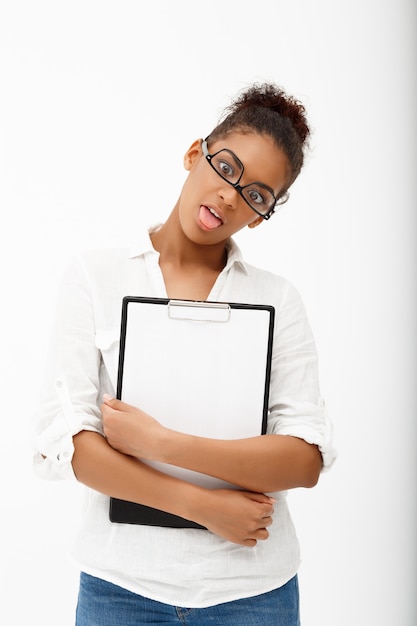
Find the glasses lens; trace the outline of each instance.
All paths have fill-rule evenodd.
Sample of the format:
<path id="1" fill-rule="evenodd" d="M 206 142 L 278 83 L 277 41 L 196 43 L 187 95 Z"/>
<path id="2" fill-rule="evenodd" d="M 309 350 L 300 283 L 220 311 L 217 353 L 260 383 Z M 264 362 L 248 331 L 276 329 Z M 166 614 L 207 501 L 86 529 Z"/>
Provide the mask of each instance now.
<path id="1" fill-rule="evenodd" d="M 236 156 L 228 150 L 224 149 L 212 156 L 211 161 L 214 168 L 221 177 L 230 183 L 235 184 L 239 180 L 243 170 L 242 164 L 238 161 Z"/>
<path id="2" fill-rule="evenodd" d="M 267 214 L 275 204 L 275 199 L 270 190 L 259 183 L 255 183 L 242 188 L 242 194 L 248 203 L 254 210 L 263 215 Z"/>

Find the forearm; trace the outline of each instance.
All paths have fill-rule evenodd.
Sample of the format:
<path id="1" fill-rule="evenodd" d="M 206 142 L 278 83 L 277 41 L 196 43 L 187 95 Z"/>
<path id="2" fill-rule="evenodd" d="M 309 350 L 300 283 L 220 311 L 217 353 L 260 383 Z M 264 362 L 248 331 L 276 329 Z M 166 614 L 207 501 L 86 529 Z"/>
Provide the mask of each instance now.
<path id="1" fill-rule="evenodd" d="M 95 432 L 83 431 L 74 437 L 73 469 L 78 480 L 95 490 L 110 496 L 154 507 L 199 523 L 216 534 L 232 542 L 251 547 L 259 540 L 266 540 L 269 535 L 267 528 L 272 522 L 273 500 L 264 494 L 224 489 L 209 490 L 158 472 L 133 457 L 119 452 L 111 447 L 104 437 Z"/>
<path id="2" fill-rule="evenodd" d="M 269 493 L 299 487 L 313 487 L 317 482 L 322 464 L 322 459 L 317 447 L 295 437 L 276 435 L 269 435 L 237 440 L 222 440 L 202 438 L 167 430 L 160 446 L 160 460 L 164 462 L 201 472 L 226 480 L 244 489 Z"/>
<path id="3" fill-rule="evenodd" d="M 154 507 L 196 521 L 199 502 L 204 499 L 204 490 L 199 487 L 161 473 L 132 457 L 123 454 L 115 450 L 107 443 L 106 439 L 97 433 L 88 431 L 82 431 L 73 438 L 75 448 L 72 463 L 77 480 L 95 490 L 109 496 Z"/>
<path id="4" fill-rule="evenodd" d="M 266 493 L 285 490 L 297 487 L 311 487 L 316 484 L 322 467 L 322 458 L 317 446 L 309 444 L 302 439 L 290 436 L 278 435 L 264 435 L 245 439 L 231 440 L 212 439 L 190 435 L 166 428 L 152 417 L 139 409 L 113 398 L 107 397 L 102 407 L 104 432 L 111 446 L 138 459 L 154 460 L 207 474 L 222 479 L 247 490 Z"/>

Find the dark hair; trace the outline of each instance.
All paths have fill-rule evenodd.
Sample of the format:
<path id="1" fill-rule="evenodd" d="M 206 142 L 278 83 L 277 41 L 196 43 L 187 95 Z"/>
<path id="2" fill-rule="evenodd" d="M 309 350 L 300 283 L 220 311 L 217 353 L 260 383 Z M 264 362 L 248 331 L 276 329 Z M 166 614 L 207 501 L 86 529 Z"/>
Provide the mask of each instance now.
<path id="1" fill-rule="evenodd" d="M 281 87 L 268 83 L 255 84 L 240 94 L 224 111 L 219 123 L 209 135 L 208 140 L 219 139 L 234 131 L 243 132 L 253 131 L 269 135 L 286 154 L 291 168 L 291 175 L 287 188 L 295 181 L 302 167 L 304 160 L 304 149 L 307 144 L 310 132 L 303 104 L 287 94 Z"/>

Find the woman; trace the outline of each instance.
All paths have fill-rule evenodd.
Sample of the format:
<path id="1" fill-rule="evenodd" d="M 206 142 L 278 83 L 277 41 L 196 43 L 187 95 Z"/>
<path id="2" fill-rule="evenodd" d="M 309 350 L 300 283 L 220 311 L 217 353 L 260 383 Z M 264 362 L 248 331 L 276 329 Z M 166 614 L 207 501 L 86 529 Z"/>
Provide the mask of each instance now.
<path id="1" fill-rule="evenodd" d="M 309 131 L 303 106 L 274 84 L 254 85 L 239 95 L 207 139 L 197 139 L 185 153 L 184 166 L 189 173 L 176 203 L 166 222 L 137 237 L 134 249 L 83 253 L 69 266 L 63 281 L 43 402 L 37 417 L 35 437 L 35 468 L 42 477 L 75 478 L 88 487 L 82 521 L 72 553 L 81 573 L 76 625 L 125 626 L 144 624 L 299 625 L 297 573 L 300 552 L 284 494 L 290 488 L 315 486 L 321 471 L 331 465 L 334 455 L 330 439 L 331 430 L 320 399 L 314 342 L 298 292 L 285 279 L 246 264 L 232 237 L 244 227 L 259 227 L 288 197 L 288 191 L 301 170 Z M 125 295 L 145 295 L 165 298 L 270 304 L 277 310 L 273 348 L 267 435 L 228 441 L 197 437 L 170 430 L 142 411 L 115 399 L 121 302 Z M 177 529 L 112 523 L 109 519 L 109 496 L 158 508 L 196 522 L 209 530 Z M 151 459 L 216 476 L 240 488 L 209 490 L 159 472 L 141 461 Z"/>

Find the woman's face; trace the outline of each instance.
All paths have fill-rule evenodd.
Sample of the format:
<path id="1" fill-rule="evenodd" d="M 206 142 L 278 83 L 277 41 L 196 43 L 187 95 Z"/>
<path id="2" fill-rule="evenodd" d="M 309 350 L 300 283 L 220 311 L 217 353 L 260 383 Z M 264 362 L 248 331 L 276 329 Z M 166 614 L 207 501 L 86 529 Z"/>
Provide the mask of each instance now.
<path id="1" fill-rule="evenodd" d="M 210 165 L 202 152 L 201 140 L 194 142 L 185 155 L 184 164 L 189 173 L 181 194 L 178 205 L 180 223 L 185 234 L 194 242 L 208 245 L 222 242 L 246 226 L 254 227 L 264 221 L 245 201 L 235 188 L 223 179 Z M 290 171 L 287 157 L 269 136 L 251 132 L 245 134 L 236 132 L 210 143 L 208 147 L 209 154 L 213 154 L 225 148 L 233 152 L 243 164 L 244 170 L 239 183 L 242 187 L 250 183 L 258 182 L 270 188 L 276 197 L 284 189 L 289 179 Z"/>

